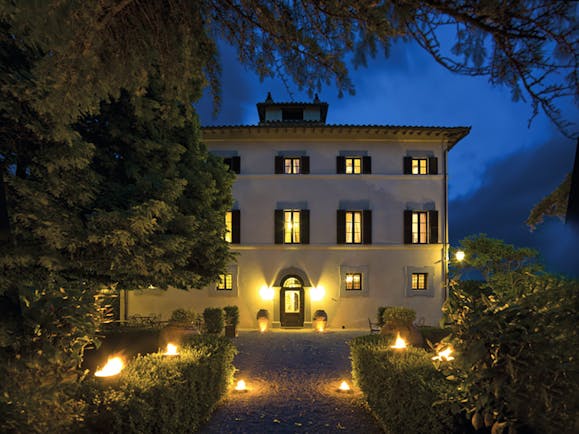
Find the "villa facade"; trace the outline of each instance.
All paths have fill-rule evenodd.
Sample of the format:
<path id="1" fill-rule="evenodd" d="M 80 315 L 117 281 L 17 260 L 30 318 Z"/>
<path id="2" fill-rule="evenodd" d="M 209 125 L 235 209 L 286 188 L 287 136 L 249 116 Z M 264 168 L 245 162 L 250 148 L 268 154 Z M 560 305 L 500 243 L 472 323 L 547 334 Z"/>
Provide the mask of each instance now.
<path id="1" fill-rule="evenodd" d="M 257 104 L 260 124 L 249 126 L 219 126 L 202 128 L 203 140 L 210 152 L 221 157 L 237 175 L 233 188 L 234 206 L 225 219 L 229 230 L 227 238 L 237 258 L 217 284 L 201 290 L 183 291 L 178 289 L 131 291 L 126 294 L 123 309 L 126 315 L 156 314 L 167 320 L 173 310 L 180 307 L 200 311 L 209 306 L 238 305 L 240 312 L 240 327 L 257 328 L 256 312 L 267 308 L 273 327 L 310 327 L 313 313 L 320 308 L 327 312 L 329 328 L 351 328 L 368 327 L 368 318 L 374 320 L 378 306 L 405 306 L 416 310 L 419 323 L 437 325 L 446 293 L 448 244 L 447 187 L 447 156 L 452 147 L 470 132 L 468 127 L 432 127 L 376 125 L 333 125 L 325 123 L 329 105 L 317 99 L 310 103 L 275 103 L 269 94 L 265 102 Z"/>

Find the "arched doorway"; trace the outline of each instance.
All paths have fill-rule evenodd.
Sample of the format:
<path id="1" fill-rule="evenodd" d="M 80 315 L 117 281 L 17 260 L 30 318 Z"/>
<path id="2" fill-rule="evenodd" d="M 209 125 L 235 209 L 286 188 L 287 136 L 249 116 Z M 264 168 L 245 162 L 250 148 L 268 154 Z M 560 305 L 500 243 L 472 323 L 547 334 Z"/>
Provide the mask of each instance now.
<path id="1" fill-rule="evenodd" d="M 303 327 L 304 323 L 304 311 L 305 304 L 303 282 L 300 277 L 294 275 L 290 275 L 283 278 L 280 291 L 280 322 L 282 327 Z"/>

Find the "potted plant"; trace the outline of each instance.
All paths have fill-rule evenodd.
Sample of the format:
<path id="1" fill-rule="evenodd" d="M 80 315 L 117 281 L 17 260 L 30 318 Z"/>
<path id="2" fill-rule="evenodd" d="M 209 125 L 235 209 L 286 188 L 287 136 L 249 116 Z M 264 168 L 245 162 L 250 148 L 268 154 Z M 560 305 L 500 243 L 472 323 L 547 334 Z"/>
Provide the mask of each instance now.
<path id="1" fill-rule="evenodd" d="M 265 309 L 260 309 L 257 313 L 257 319 L 260 332 L 265 332 L 269 327 L 269 314 L 267 310 Z"/>
<path id="2" fill-rule="evenodd" d="M 237 306 L 233 305 L 234 306 L 226 306 L 223 308 L 225 319 L 225 337 L 236 337 L 237 335 L 236 328 L 239 322 L 239 310 Z"/>
<path id="3" fill-rule="evenodd" d="M 313 321 L 312 321 L 314 329 L 315 330 L 319 332 L 323 332 L 326 328 L 327 322 L 327 313 L 323 310 L 319 309 L 321 310 L 316 310 L 313 315 Z"/>

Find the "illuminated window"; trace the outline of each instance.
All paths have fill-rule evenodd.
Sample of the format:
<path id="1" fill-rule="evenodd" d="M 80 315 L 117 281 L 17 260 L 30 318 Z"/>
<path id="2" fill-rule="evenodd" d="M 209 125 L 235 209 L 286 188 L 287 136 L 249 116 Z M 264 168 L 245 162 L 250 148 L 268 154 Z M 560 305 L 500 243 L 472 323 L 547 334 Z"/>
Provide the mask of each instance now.
<path id="1" fill-rule="evenodd" d="M 300 243 L 300 210 L 284 210 L 284 243 L 289 244 L 296 243 Z"/>
<path id="2" fill-rule="evenodd" d="M 225 220 L 226 230 L 224 238 L 226 242 L 232 243 L 232 211 L 227 211 L 225 215 Z"/>
<path id="3" fill-rule="evenodd" d="M 346 157 L 345 160 L 345 173 L 348 174 L 361 174 L 362 172 L 362 159 L 359 157 Z"/>
<path id="4" fill-rule="evenodd" d="M 411 289 L 414 290 L 427 290 L 428 287 L 427 282 L 427 273 L 412 273 L 411 278 Z"/>
<path id="5" fill-rule="evenodd" d="M 412 161 L 412 166 L 411 173 L 414 174 L 428 174 L 428 159 L 424 158 L 413 158 Z"/>
<path id="6" fill-rule="evenodd" d="M 412 244 L 423 244 L 428 243 L 428 212 L 412 212 Z"/>
<path id="7" fill-rule="evenodd" d="M 233 288 L 233 276 L 230 272 L 226 274 L 220 274 L 219 279 L 219 281 L 217 285 L 217 289 L 220 290 L 232 290 Z"/>
<path id="8" fill-rule="evenodd" d="M 362 274 L 360 273 L 346 273 L 345 282 L 345 289 L 348 290 L 362 290 Z"/>
<path id="9" fill-rule="evenodd" d="M 362 243 L 362 211 L 345 211 L 345 244 L 358 244 Z"/>
<path id="10" fill-rule="evenodd" d="M 301 158 L 295 158 L 291 157 L 293 158 L 284 158 L 284 173 L 287 174 L 300 174 L 301 172 Z"/>

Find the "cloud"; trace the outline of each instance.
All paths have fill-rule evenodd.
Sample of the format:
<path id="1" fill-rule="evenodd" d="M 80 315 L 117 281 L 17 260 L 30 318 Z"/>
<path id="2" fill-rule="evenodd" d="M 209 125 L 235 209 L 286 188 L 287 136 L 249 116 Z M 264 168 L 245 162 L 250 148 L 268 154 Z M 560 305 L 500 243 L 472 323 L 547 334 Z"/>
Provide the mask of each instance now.
<path id="1" fill-rule="evenodd" d="M 485 233 L 490 236 L 521 247 L 531 247 L 537 249 L 543 257 L 544 262 L 550 271 L 565 273 L 579 277 L 579 256 L 576 251 L 579 240 L 579 231 L 574 230 L 557 219 L 550 218 L 532 233 L 524 223 L 532 207 L 558 186 L 565 176 L 572 168 L 575 152 L 575 141 L 562 138 L 553 138 L 539 147 L 523 150 L 489 166 L 483 175 L 481 188 L 473 194 L 449 202 L 449 223 L 451 243 L 456 245 L 459 240 L 470 234 Z"/>

